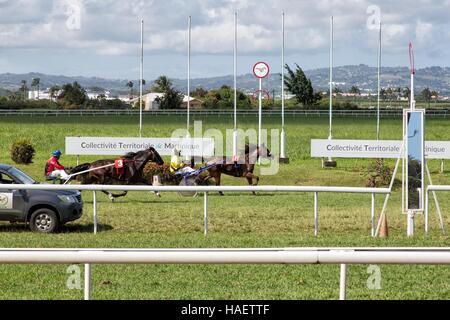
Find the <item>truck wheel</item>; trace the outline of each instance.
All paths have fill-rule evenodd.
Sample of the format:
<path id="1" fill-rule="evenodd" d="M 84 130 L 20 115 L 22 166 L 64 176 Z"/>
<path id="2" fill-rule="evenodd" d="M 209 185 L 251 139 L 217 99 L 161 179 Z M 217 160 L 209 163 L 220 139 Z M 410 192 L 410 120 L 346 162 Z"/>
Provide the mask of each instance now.
<path id="1" fill-rule="evenodd" d="M 53 211 L 49 209 L 43 208 L 44 209 L 39 209 L 34 212 L 31 216 L 30 223 L 30 230 L 44 233 L 48 233 L 57 232 L 59 225 L 59 220 L 57 214 Z"/>

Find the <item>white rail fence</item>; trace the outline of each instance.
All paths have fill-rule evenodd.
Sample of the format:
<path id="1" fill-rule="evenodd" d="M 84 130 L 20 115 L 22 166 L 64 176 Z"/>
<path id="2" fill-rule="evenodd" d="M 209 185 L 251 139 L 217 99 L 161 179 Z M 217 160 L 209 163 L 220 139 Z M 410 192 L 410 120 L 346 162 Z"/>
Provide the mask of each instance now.
<path id="1" fill-rule="evenodd" d="M 68 190 L 93 191 L 93 211 L 94 233 L 97 233 L 98 228 L 97 217 L 98 216 L 96 191 L 125 191 L 164 192 L 195 192 L 204 194 L 204 231 L 205 237 L 208 233 L 209 218 L 208 205 L 208 194 L 211 192 L 280 192 L 314 193 L 314 235 L 317 236 L 319 228 L 319 211 L 318 207 L 319 199 L 319 193 L 346 193 L 371 194 L 371 232 L 372 238 L 375 234 L 375 198 L 376 194 L 390 194 L 389 188 L 371 188 L 349 187 L 311 186 L 156 186 L 134 185 L 66 185 L 34 184 L 30 185 L 22 184 L 17 184 L 13 185 L 2 185 L 2 189 L 11 190 Z"/>
<path id="2" fill-rule="evenodd" d="M 190 249 L 0 249 L 0 264 L 85 264 L 84 291 L 84 299 L 89 301 L 92 297 L 92 284 L 91 280 L 92 272 L 91 264 L 340 264 L 339 300 L 346 300 L 347 264 L 429 264 L 450 265 L 450 248 L 286 248 L 252 249 L 241 248 L 225 249 Z"/>
<path id="3" fill-rule="evenodd" d="M 129 110 L 131 109 L 101 110 L 33 110 L 25 109 L 11 110 L 5 109 L 0 111 L 0 116 L 47 116 L 51 117 L 66 116 L 139 116 L 139 111 Z M 333 110 L 333 116 L 348 117 L 374 117 L 378 114 L 376 109 L 358 109 L 356 110 Z M 320 110 L 310 110 L 288 109 L 284 113 L 289 116 L 322 117 L 320 116 L 328 117 L 329 113 L 328 109 Z M 203 110 L 191 110 L 191 114 L 195 116 L 204 116 L 208 115 L 221 116 L 228 116 L 233 117 L 233 109 L 215 110 L 201 109 Z M 186 116 L 186 111 L 182 109 L 177 110 L 157 110 L 145 111 L 143 115 L 148 116 L 160 115 L 161 116 Z M 380 117 L 403 117 L 403 111 L 401 107 L 394 109 L 380 109 Z M 446 118 L 450 116 L 450 111 L 445 109 L 427 109 L 427 117 L 435 117 Z M 258 115 L 258 110 L 237 110 L 237 114 L 241 116 L 254 116 Z M 281 110 L 275 109 L 263 111 L 265 116 L 277 116 L 281 115 Z"/>

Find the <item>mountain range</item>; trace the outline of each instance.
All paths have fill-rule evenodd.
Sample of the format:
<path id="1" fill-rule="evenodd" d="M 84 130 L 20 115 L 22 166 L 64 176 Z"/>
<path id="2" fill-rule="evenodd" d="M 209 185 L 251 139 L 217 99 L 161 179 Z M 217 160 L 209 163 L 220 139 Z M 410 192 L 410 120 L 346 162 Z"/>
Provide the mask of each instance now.
<path id="1" fill-rule="evenodd" d="M 135 85 L 134 91 L 138 90 L 138 80 L 127 79 L 107 79 L 96 77 L 49 75 L 41 73 L 14 74 L 10 73 L 2 73 L 0 77 L 0 95 L 5 95 L 9 91 L 13 91 L 19 89 L 21 80 L 26 80 L 29 86 L 33 78 L 40 78 L 40 88 L 46 88 L 76 81 L 86 89 L 95 91 L 100 89 L 110 91 L 114 94 L 125 94 L 130 90 L 125 86 L 129 80 L 133 81 Z M 361 64 L 357 65 L 338 66 L 333 69 L 334 81 L 337 87 L 344 91 L 348 90 L 353 86 L 357 86 L 361 91 L 370 92 L 376 92 L 377 80 L 377 68 Z M 450 94 L 450 67 L 433 66 L 416 70 L 415 79 L 415 91 L 419 92 L 426 87 L 446 95 Z M 382 67 L 381 72 L 381 87 L 407 87 L 410 83 L 410 73 L 408 67 Z M 224 85 L 233 86 L 233 75 L 215 77 L 191 79 L 191 88 L 201 87 L 208 90 L 218 88 Z M 324 68 L 305 70 L 305 74 L 311 81 L 316 90 L 327 90 L 329 81 L 329 68 Z M 247 92 L 254 92 L 258 86 L 258 80 L 251 74 L 237 76 L 238 88 Z M 267 91 L 279 93 L 281 89 L 281 73 L 272 73 L 268 79 L 263 79 L 263 86 Z M 187 84 L 185 79 L 171 79 L 174 86 L 181 91 L 186 91 Z M 145 89 L 149 88 L 154 82 L 148 80 Z"/>

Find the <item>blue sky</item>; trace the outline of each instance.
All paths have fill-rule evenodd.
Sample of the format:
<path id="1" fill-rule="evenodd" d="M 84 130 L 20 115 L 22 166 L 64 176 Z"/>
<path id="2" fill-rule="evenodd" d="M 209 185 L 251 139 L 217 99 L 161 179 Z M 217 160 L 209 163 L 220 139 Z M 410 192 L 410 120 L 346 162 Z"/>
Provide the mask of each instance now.
<path id="1" fill-rule="evenodd" d="M 377 32 L 373 27 L 379 16 L 383 23 L 383 66 L 408 66 L 408 42 L 412 40 L 415 47 L 416 68 L 435 65 L 447 66 L 450 59 L 450 0 L 391 1 L 341 0 L 318 0 L 314 1 L 298 0 L 251 0 L 247 1 L 219 0 L 127 0 L 0 0 L 0 73 L 42 72 L 52 74 L 95 76 L 118 79 L 136 79 L 139 75 L 140 18 L 145 18 L 145 79 L 151 79 L 163 74 L 173 77 L 186 78 L 187 16 L 192 15 L 192 77 L 207 77 L 231 74 L 233 70 L 233 12 L 238 11 L 238 31 L 238 74 L 249 73 L 254 62 L 260 60 L 269 62 L 272 72 L 280 72 L 281 12 L 286 11 L 286 62 L 291 64 L 295 62 L 306 69 L 328 67 L 329 53 L 329 18 L 332 14 L 335 18 L 335 65 L 360 64 L 376 65 Z"/>

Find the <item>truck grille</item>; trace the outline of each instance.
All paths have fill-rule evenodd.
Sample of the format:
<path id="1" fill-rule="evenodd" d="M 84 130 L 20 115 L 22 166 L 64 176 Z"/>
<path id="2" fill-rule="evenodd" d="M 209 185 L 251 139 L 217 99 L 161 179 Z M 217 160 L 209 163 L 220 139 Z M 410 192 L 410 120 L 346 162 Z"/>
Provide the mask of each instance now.
<path id="1" fill-rule="evenodd" d="M 82 199 L 81 194 L 79 195 L 77 195 L 76 198 L 79 203 L 83 202 L 82 201 Z"/>

